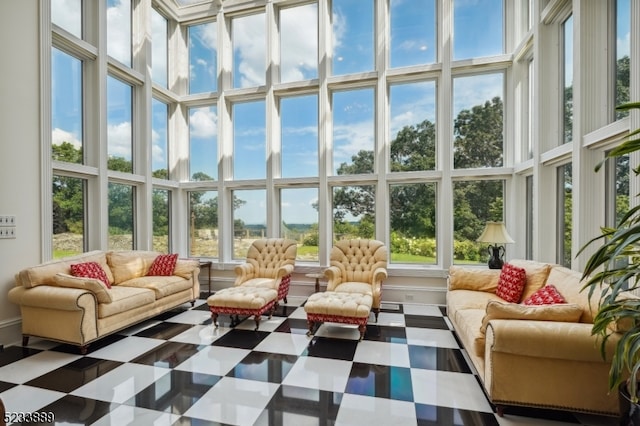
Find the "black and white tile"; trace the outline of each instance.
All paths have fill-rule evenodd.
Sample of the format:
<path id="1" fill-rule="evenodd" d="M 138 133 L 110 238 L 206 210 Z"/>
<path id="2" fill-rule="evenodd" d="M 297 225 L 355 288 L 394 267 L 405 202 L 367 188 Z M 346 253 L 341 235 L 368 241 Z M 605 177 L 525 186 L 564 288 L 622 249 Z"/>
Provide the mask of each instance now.
<path id="1" fill-rule="evenodd" d="M 219 328 L 213 327 L 205 299 L 200 300 L 193 309 L 189 304 L 92 344 L 85 356 L 80 355 L 75 347 L 32 338 L 30 347 L 10 346 L 0 352 L 0 396 L 9 412 L 53 412 L 57 424 L 108 425 L 387 425 L 557 425 L 568 424 L 601 425 L 615 424 L 615 419 L 564 412 L 510 407 L 503 419 L 496 416 L 455 337 L 442 307 L 411 304 L 384 304 L 377 323 L 371 318 L 364 339 L 358 343 L 359 332 L 354 326 L 324 323 L 311 338 L 307 336 L 306 316 L 303 307 L 305 298 L 290 296 L 288 305 L 281 306 L 271 318 L 263 317 L 258 331 L 254 331 L 255 323 L 251 318 L 231 328 L 228 315 L 219 317 Z"/>

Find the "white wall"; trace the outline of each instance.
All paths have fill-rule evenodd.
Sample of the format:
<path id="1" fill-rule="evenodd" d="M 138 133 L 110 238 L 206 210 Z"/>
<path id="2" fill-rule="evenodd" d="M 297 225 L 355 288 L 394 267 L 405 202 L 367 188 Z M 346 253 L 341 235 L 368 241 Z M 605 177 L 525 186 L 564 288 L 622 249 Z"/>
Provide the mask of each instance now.
<path id="1" fill-rule="evenodd" d="M 5 345 L 19 338 L 19 308 L 8 300 L 7 293 L 14 285 L 14 274 L 23 268 L 41 262 L 41 228 L 40 183 L 41 179 L 40 150 L 40 69 L 38 0 L 1 0 L 0 5 L 0 58 L 1 64 L 0 69 L 0 215 L 15 215 L 17 223 L 15 239 L 0 239 L 0 343 Z"/>

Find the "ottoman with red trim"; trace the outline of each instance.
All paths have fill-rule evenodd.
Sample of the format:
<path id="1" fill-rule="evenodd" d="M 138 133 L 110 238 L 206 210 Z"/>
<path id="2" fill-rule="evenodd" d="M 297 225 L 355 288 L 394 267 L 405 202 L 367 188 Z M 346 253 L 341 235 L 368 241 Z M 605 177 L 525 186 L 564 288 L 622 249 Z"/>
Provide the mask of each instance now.
<path id="1" fill-rule="evenodd" d="M 217 329 L 217 318 L 219 314 L 230 314 L 232 321 L 232 326 L 239 322 L 239 315 L 253 315 L 256 325 L 255 330 L 258 330 L 262 313 L 269 311 L 269 319 L 275 309 L 278 293 L 275 289 L 257 287 L 241 286 L 221 289 L 207 298 L 207 303 L 211 312 L 214 325 Z M 233 318 L 234 314 L 236 318 L 235 324 Z"/>
<path id="2" fill-rule="evenodd" d="M 331 322 L 358 325 L 361 341 L 364 336 L 373 300 L 370 294 L 338 292 L 327 291 L 312 294 L 308 299 L 304 306 L 306 313 L 309 330 L 307 334 L 312 336 L 316 323 Z"/>

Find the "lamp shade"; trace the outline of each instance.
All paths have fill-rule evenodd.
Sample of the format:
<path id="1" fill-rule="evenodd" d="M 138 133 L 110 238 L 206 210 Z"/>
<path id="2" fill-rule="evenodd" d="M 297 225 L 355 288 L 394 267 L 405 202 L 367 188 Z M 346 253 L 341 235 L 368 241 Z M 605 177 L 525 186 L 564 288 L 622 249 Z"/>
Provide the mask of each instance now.
<path id="1" fill-rule="evenodd" d="M 509 235 L 507 231 L 503 222 L 494 222 L 490 221 L 486 223 L 485 228 L 483 232 L 477 240 L 477 242 L 491 243 L 500 244 L 510 243 L 514 243 L 514 241 Z"/>

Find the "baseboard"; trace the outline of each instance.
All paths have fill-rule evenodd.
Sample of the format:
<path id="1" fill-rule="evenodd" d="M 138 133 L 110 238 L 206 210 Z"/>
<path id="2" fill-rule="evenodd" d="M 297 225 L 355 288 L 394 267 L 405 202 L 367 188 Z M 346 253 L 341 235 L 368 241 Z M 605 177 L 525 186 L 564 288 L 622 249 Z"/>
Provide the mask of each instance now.
<path id="1" fill-rule="evenodd" d="M 20 344 L 22 338 L 21 325 L 21 318 L 17 318 L 0 322 L 0 343 L 4 346 L 10 346 Z"/>

